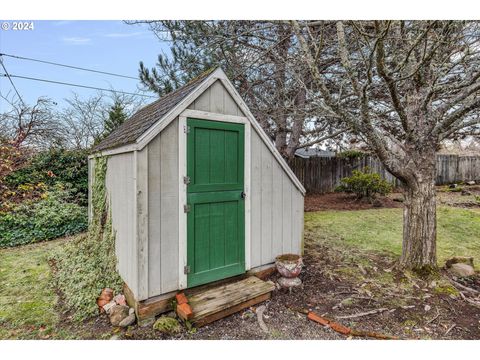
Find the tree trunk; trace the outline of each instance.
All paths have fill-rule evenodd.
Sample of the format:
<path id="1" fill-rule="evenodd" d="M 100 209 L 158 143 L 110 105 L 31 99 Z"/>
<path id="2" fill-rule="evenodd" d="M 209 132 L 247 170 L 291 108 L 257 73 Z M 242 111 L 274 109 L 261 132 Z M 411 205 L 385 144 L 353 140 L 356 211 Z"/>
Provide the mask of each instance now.
<path id="1" fill-rule="evenodd" d="M 435 170 L 429 166 L 429 169 L 419 169 L 420 175 L 416 177 L 415 181 L 407 183 L 405 193 L 405 198 L 403 220 L 403 243 L 402 256 L 400 261 L 402 267 L 425 273 L 433 271 L 437 268 L 436 257 L 436 203 L 435 180 Z"/>

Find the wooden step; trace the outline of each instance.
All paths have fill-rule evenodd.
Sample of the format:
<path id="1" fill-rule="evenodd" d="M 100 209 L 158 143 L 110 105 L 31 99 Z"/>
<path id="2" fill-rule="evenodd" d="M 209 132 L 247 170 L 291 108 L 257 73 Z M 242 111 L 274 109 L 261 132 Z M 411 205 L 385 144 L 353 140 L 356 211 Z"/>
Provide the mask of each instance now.
<path id="1" fill-rule="evenodd" d="M 193 316 L 189 321 L 197 327 L 200 327 L 217 320 L 225 317 L 249 307 L 269 299 L 275 286 L 272 282 L 266 282 L 254 276 L 245 279 L 216 287 L 207 290 L 188 297 L 189 304 L 193 311 Z"/>

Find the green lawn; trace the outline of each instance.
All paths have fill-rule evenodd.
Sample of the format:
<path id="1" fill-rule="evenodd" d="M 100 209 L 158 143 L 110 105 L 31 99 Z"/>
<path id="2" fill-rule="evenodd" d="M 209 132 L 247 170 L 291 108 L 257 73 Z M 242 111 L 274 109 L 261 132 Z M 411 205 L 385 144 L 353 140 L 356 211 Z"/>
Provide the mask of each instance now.
<path id="1" fill-rule="evenodd" d="M 111 336 L 111 332 L 100 333 L 93 327 L 68 328 L 60 326 L 57 304 L 58 299 L 54 290 L 48 259 L 53 251 L 64 243 L 65 239 L 30 245 L 9 249 L 0 249 L 0 339 L 59 338 L 103 338 Z M 386 253 L 393 258 L 398 258 L 401 252 L 402 209 L 378 209 L 357 211 L 324 211 L 305 214 L 305 235 L 307 243 L 319 242 L 329 249 L 338 250 L 342 254 L 352 257 L 353 270 L 343 261 L 341 271 L 359 272 L 355 264 L 366 263 L 375 266 L 374 260 L 369 260 L 361 251 Z M 480 210 L 468 210 L 450 207 L 439 207 L 438 212 L 438 248 L 439 264 L 443 265 L 445 259 L 454 255 L 474 256 L 479 262 L 480 256 Z M 378 272 L 375 281 L 388 281 L 380 276 L 391 277 L 390 273 Z M 359 251 L 344 251 L 349 248 Z"/>
<path id="2" fill-rule="evenodd" d="M 55 309 L 57 302 L 57 297 L 52 287 L 51 280 L 51 273 L 47 258 L 48 254 L 61 243 L 53 241 L 36 245 L 30 245 L 9 249 L 0 249 L 0 339 L 13 338 L 29 338 L 48 337 L 53 330 L 58 321 L 58 315 Z"/>
<path id="3" fill-rule="evenodd" d="M 351 211 L 326 211 L 305 213 L 305 233 L 308 241 L 317 241 L 328 242 L 340 246 L 352 246 L 362 250 L 387 253 L 397 256 L 401 255 L 402 237 L 402 209 L 377 209 L 373 210 Z M 438 239 L 437 244 L 439 265 L 443 266 L 445 259 L 454 256 L 472 256 L 479 261 L 480 257 L 480 211 L 442 206 L 438 208 Z"/>

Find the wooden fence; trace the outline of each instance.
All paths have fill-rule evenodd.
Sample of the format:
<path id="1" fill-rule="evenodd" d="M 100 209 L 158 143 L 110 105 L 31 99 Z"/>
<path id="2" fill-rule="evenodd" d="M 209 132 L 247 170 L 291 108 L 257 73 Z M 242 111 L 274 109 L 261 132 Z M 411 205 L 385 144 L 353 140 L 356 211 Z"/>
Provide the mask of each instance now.
<path id="1" fill-rule="evenodd" d="M 383 178 L 397 186 L 399 182 L 395 177 L 386 170 L 377 158 L 370 156 L 353 159 L 346 159 L 334 157 L 314 157 L 306 159 L 302 158 L 296 158 L 290 162 L 291 168 L 309 193 L 325 193 L 334 191 L 335 187 L 339 185 L 342 178 L 350 176 L 355 169 L 362 169 L 368 166 L 372 171 L 380 174 Z M 469 181 L 471 180 L 480 181 L 480 156 L 437 155 L 437 185 L 441 185 L 463 181 Z"/>

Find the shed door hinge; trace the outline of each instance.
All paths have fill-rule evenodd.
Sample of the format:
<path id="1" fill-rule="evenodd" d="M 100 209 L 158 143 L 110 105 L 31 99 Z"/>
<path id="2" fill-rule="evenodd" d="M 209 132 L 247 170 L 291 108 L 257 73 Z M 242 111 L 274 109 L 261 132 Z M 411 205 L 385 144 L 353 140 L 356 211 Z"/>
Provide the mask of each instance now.
<path id="1" fill-rule="evenodd" d="M 186 125 L 184 125 L 184 133 L 188 134 L 189 132 L 190 134 L 190 126 Z"/>
<path id="2" fill-rule="evenodd" d="M 186 213 L 190 212 L 191 208 L 192 207 L 188 204 L 184 205 L 184 213 Z"/>
<path id="3" fill-rule="evenodd" d="M 188 176 L 184 176 L 183 179 L 184 184 L 186 184 L 186 185 L 190 184 L 190 177 Z"/>
<path id="4" fill-rule="evenodd" d="M 190 271 L 190 266 L 186 265 L 188 266 L 184 266 L 184 274 L 189 274 L 191 270 Z"/>

